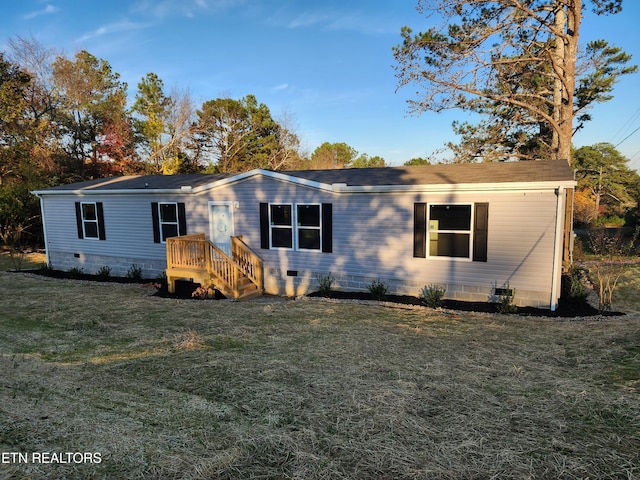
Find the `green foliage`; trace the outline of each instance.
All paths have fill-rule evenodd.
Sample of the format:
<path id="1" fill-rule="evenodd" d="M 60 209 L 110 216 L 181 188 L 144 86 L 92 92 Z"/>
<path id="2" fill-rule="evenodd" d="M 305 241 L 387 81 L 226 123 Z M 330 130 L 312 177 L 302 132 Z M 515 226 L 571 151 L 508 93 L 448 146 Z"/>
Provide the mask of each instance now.
<path id="1" fill-rule="evenodd" d="M 372 283 L 368 286 L 368 290 L 374 299 L 379 301 L 384 300 L 388 292 L 388 288 L 387 284 L 378 279 L 372 281 Z"/>
<path id="2" fill-rule="evenodd" d="M 478 0 L 418 0 L 418 10 L 431 20 L 432 13 L 439 21 L 435 23 L 429 21 L 426 30 L 415 33 L 406 25 L 400 32 L 402 43 L 393 48 L 399 87 L 420 88 L 415 99 L 409 101 L 411 113 L 436 112 L 452 108 L 479 114 L 484 118 L 477 127 L 466 124 L 455 126 L 464 137 L 460 146 L 453 146 L 456 159 L 461 161 L 502 160 L 513 158 L 555 158 L 565 161 L 570 158 L 571 140 L 574 130 L 574 114 L 580 124 L 591 119 L 584 111 L 595 103 L 607 100 L 618 77 L 635 72 L 637 67 L 627 65 L 631 57 L 603 40 L 588 43 L 584 49 L 586 55 L 578 57 L 577 53 L 580 49 L 578 33 L 583 11 L 579 2 L 550 1 L 540 2 L 511 2 L 489 1 L 478 4 Z M 597 0 L 596 14 L 617 12 L 617 8 L 605 8 L 604 4 L 620 6 L 621 1 L 607 2 Z M 549 32 L 548 38 L 541 42 L 540 32 Z M 563 33 L 571 29 L 577 33 L 570 35 Z M 567 93 L 567 89 L 573 93 L 573 103 Z M 545 9 L 549 14 L 539 15 Z"/>
<path id="3" fill-rule="evenodd" d="M 417 158 L 413 158 L 403 164 L 406 166 L 413 166 L 428 165 L 430 164 L 429 160 L 425 159 L 421 157 L 415 157 Z"/>
<path id="4" fill-rule="evenodd" d="M 423 304 L 431 308 L 439 308 L 442 304 L 442 300 L 446 291 L 445 287 L 438 285 L 435 284 L 431 285 L 425 286 L 421 289 L 420 298 Z"/>
<path id="5" fill-rule="evenodd" d="M 583 268 L 572 264 L 567 274 L 563 277 L 562 288 L 563 290 L 562 295 L 563 299 L 573 303 L 582 303 L 586 301 L 588 294 L 588 290 L 585 284 L 586 270 Z"/>
<path id="6" fill-rule="evenodd" d="M 248 95 L 239 100 L 228 98 L 220 98 L 205 102 L 197 113 L 199 134 L 197 140 L 198 145 L 207 163 L 213 166 L 216 172 L 237 172 L 246 171 L 256 168 L 267 168 L 272 157 L 278 154 L 280 145 L 279 139 L 282 132 L 280 126 L 272 117 L 269 109 L 265 104 L 259 103 L 254 95 Z"/>
<path id="7" fill-rule="evenodd" d="M 333 143 L 325 142 L 317 147 L 311 155 L 311 168 L 320 169 L 345 168 L 350 166 L 354 160 L 358 157 L 358 151 L 344 142 L 338 143 Z"/>
<path id="8" fill-rule="evenodd" d="M 330 272 L 327 274 L 318 274 L 316 278 L 318 282 L 319 286 L 319 291 L 323 294 L 328 294 L 332 289 L 332 285 L 335 279 Z"/>
<path id="9" fill-rule="evenodd" d="M 111 267 L 105 265 L 105 266 L 100 267 L 100 268 L 97 273 L 97 275 L 100 279 L 105 280 L 109 279 L 111 275 Z"/>
<path id="10" fill-rule="evenodd" d="M 54 270 L 53 267 L 50 263 L 44 262 L 39 266 L 39 270 L 42 274 L 46 275 L 50 275 Z"/>
<path id="11" fill-rule="evenodd" d="M 142 270 L 138 265 L 134 263 L 130 267 L 127 272 L 126 277 L 132 279 L 136 281 L 138 281 L 142 279 Z"/>
<path id="12" fill-rule="evenodd" d="M 575 213 L 576 220 L 584 224 L 590 224 L 611 226 L 624 224 L 624 217 L 629 213 L 637 210 L 640 194 L 639 190 L 640 176 L 636 171 L 629 168 L 627 164 L 629 160 L 608 143 L 600 143 L 590 146 L 583 146 L 576 150 L 572 156 L 571 166 L 576 170 L 577 187 L 576 196 L 577 207 Z"/>
<path id="13" fill-rule="evenodd" d="M 377 156 L 370 157 L 366 154 L 361 154 L 354 160 L 353 160 L 349 166 L 353 168 L 376 168 L 385 167 L 386 165 L 384 158 Z"/>
<path id="14" fill-rule="evenodd" d="M 83 268 L 76 267 L 72 267 L 72 268 L 68 270 L 68 275 L 69 273 L 70 278 L 78 279 L 84 275 L 84 271 Z"/>
<path id="15" fill-rule="evenodd" d="M 59 138 L 60 144 L 72 162 L 74 168 L 81 178 L 98 175 L 97 165 L 98 148 L 105 139 L 105 127 L 124 122 L 127 125 L 126 105 L 127 95 L 127 84 L 120 81 L 120 75 L 113 70 L 107 61 L 98 58 L 83 49 L 77 53 L 73 60 L 60 56 L 52 63 L 53 83 L 63 100 L 57 112 L 57 120 L 64 135 Z"/>
<path id="16" fill-rule="evenodd" d="M 496 304 L 497 309 L 499 313 L 504 314 L 509 314 L 517 312 L 517 307 L 514 302 L 515 300 L 515 289 L 510 288 L 508 281 L 502 288 L 496 290 L 496 295 L 498 300 Z"/>

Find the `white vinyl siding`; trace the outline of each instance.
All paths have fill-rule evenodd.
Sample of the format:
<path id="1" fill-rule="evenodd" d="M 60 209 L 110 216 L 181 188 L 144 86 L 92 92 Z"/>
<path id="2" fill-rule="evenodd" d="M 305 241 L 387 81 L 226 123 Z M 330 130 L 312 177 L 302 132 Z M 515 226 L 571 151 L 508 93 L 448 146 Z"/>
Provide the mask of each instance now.
<path id="1" fill-rule="evenodd" d="M 450 191 L 439 193 L 337 193 L 325 191 L 264 176 L 255 176 L 237 183 L 196 194 L 93 194 L 90 201 L 103 202 L 105 223 L 108 227 L 107 240 L 99 242 L 84 242 L 78 238 L 73 206 L 79 197 L 74 195 L 42 195 L 48 250 L 119 257 L 162 260 L 166 258 L 166 245 L 154 242 L 150 203 L 185 203 L 189 233 L 210 232 L 208 202 L 228 202 L 233 205 L 234 231 L 264 259 L 266 272 L 276 268 L 281 271 L 320 272 L 376 278 L 411 279 L 419 290 L 420 286 L 436 283 L 484 287 L 508 285 L 517 290 L 551 292 L 557 201 L 554 191 L 483 192 L 479 193 Z M 490 205 L 487 234 L 488 253 L 486 262 L 445 261 L 442 257 L 413 258 L 414 205 L 418 202 L 433 205 L 473 204 L 484 201 Z M 291 206 L 293 249 L 261 250 L 260 203 Z M 317 249 L 298 248 L 301 244 L 308 247 L 316 234 L 307 232 L 319 228 L 315 225 L 297 225 L 297 206 L 332 204 L 332 254 L 319 254 Z M 302 240 L 297 234 L 300 230 L 305 234 Z"/>

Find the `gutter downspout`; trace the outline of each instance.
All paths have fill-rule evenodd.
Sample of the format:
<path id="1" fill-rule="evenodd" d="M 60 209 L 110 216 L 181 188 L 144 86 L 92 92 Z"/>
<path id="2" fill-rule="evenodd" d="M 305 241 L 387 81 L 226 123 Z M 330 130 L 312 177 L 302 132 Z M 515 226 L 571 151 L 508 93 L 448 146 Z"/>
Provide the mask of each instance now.
<path id="1" fill-rule="evenodd" d="M 41 213 L 41 221 L 43 229 L 43 237 L 45 249 L 46 261 L 48 267 L 50 263 L 48 244 L 47 237 L 47 232 L 45 220 L 44 203 L 43 198 L 40 194 L 36 194 L 40 201 Z"/>
<path id="2" fill-rule="evenodd" d="M 564 211 L 562 198 L 563 200 L 565 190 L 559 187 L 555 189 L 556 199 L 556 221 L 554 247 L 554 255 L 552 271 L 552 284 L 550 302 L 550 310 L 555 311 L 558 305 L 558 294 L 560 286 L 561 271 L 562 265 L 563 243 L 563 227 L 564 223 L 562 214 Z"/>

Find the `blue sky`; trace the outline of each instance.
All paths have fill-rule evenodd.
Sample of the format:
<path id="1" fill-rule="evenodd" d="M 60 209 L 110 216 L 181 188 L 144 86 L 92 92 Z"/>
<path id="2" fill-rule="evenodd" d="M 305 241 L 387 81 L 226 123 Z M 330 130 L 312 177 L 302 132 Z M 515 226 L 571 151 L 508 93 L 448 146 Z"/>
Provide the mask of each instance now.
<path id="1" fill-rule="evenodd" d="M 450 122 L 466 118 L 458 111 L 408 116 L 405 101 L 415 95 L 415 89 L 410 87 L 397 91 L 393 68 L 392 46 L 400 43 L 400 29 L 405 24 L 417 31 L 427 28 L 426 20 L 416 10 L 416 0 L 115 0 L 100 2 L 73 0 L 27 0 L 12 2 L 4 0 L 0 20 L 0 50 L 6 50 L 6 41 L 14 36 L 33 37 L 43 45 L 61 50 L 71 57 L 81 48 L 108 62 L 128 85 L 131 97 L 135 94 L 137 84 L 146 73 L 154 71 L 164 82 L 168 94 L 172 87 L 188 89 L 198 106 L 204 101 L 221 97 L 240 98 L 250 93 L 270 108 L 273 116 L 278 119 L 285 111 L 292 115 L 304 149 L 311 152 L 323 142 L 345 142 L 362 153 L 382 156 L 390 165 L 398 165 L 413 157 L 427 157 L 454 138 Z M 576 146 L 605 142 L 613 143 L 629 159 L 633 168 L 640 169 L 640 131 L 632 133 L 640 124 L 640 73 L 619 81 L 614 93 L 615 99 L 592 109 L 593 120 L 573 138 Z M 586 10 L 581 33 L 583 41 L 604 38 L 634 56 L 634 63 L 640 64 L 640 36 L 637 21 L 640 16 L 640 1 L 625 0 L 623 13 L 609 17 L 596 17 Z"/>

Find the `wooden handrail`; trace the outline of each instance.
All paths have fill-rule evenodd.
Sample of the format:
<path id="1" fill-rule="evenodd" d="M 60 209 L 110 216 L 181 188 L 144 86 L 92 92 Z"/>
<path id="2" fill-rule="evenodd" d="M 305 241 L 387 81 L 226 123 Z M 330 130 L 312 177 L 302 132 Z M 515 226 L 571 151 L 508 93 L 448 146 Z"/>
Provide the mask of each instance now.
<path id="1" fill-rule="evenodd" d="M 244 275 L 262 291 L 263 287 L 263 279 L 262 260 L 242 241 L 241 237 L 232 237 L 232 259 L 228 256 L 217 246 L 205 238 L 204 233 L 177 237 L 166 238 L 167 262 L 167 276 L 169 277 L 172 270 L 193 271 L 207 274 L 213 277 L 229 292 L 236 298 L 240 295 L 240 287 L 239 280 Z"/>
<path id="2" fill-rule="evenodd" d="M 232 248 L 231 246 L 233 260 L 239 265 L 243 273 L 256 285 L 262 290 L 263 288 L 263 260 L 243 241 L 242 236 L 233 236 L 231 239 Z"/>

